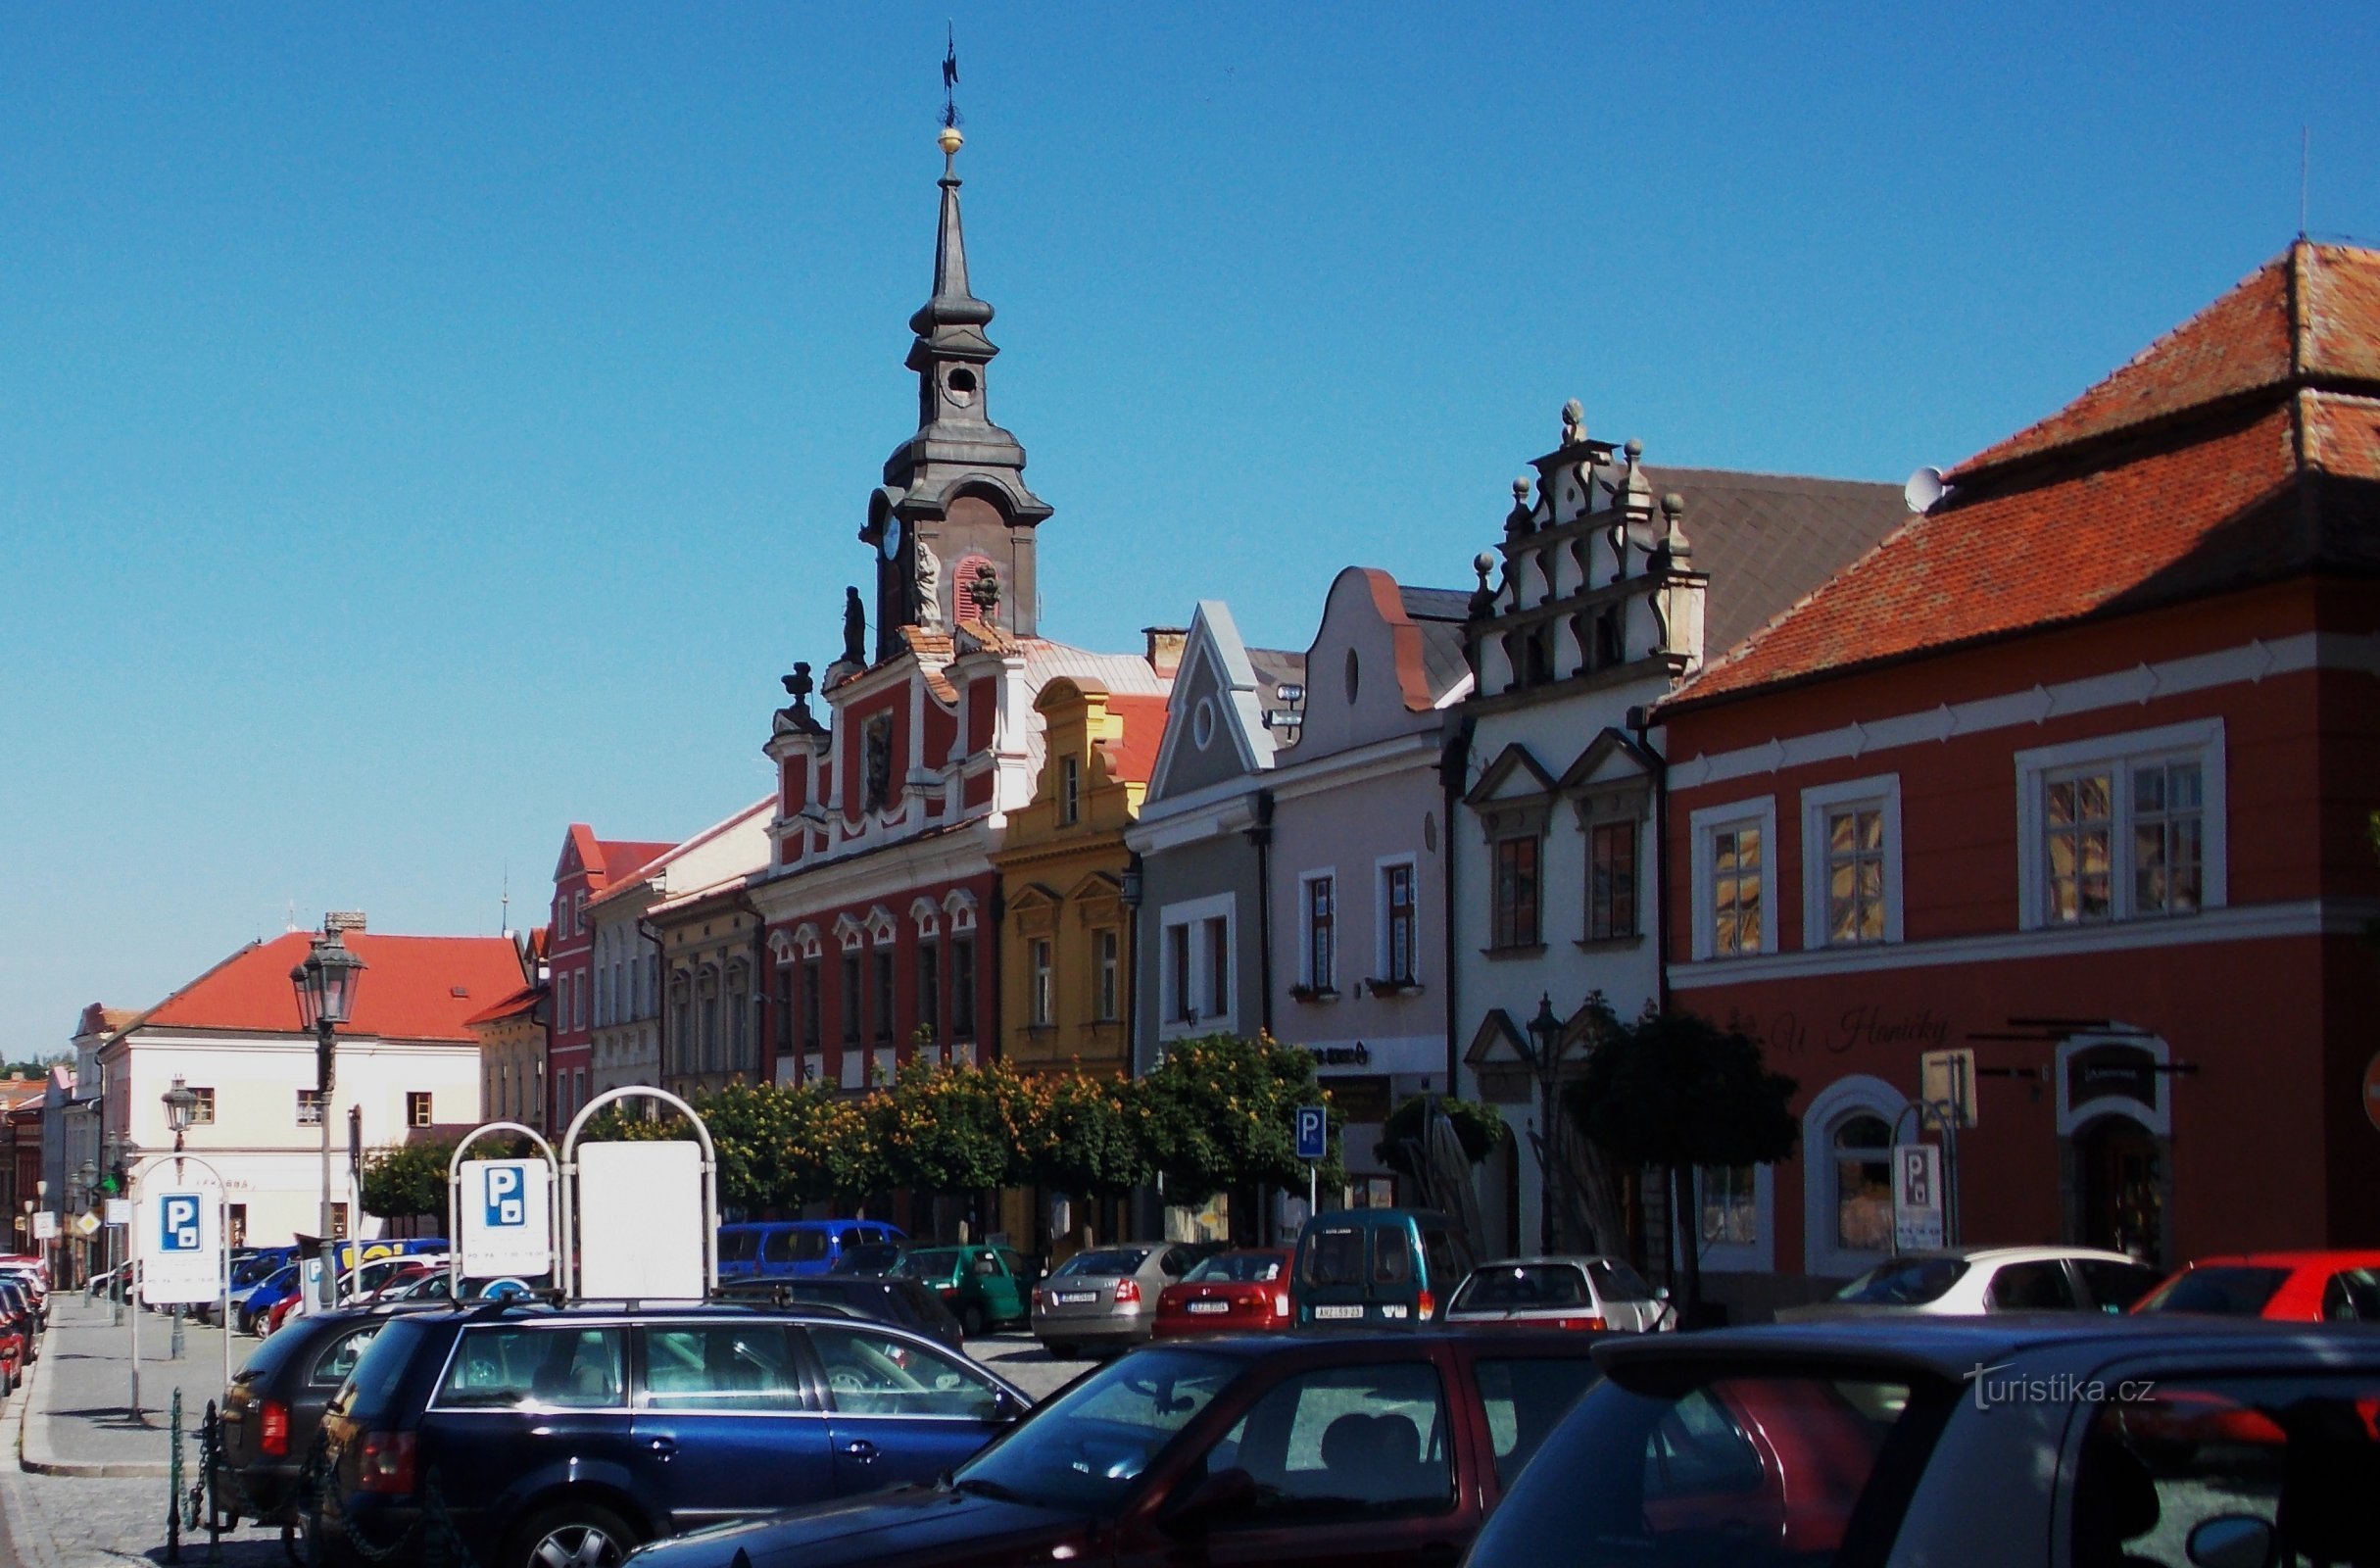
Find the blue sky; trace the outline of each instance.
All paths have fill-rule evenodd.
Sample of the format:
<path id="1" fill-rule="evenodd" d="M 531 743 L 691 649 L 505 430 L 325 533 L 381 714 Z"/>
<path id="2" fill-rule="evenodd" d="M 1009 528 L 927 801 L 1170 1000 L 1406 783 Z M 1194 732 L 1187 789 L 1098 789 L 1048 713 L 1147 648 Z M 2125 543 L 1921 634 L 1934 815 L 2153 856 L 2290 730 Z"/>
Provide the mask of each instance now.
<path id="1" fill-rule="evenodd" d="M 0 1045 L 10 1056 L 63 1045 L 83 1003 L 145 1005 L 241 943 L 330 906 L 366 908 L 378 930 L 491 931 L 508 871 L 517 919 L 535 916 L 568 820 L 622 837 L 679 837 L 766 791 L 760 747 L 785 668 L 833 656 L 842 587 L 869 569 L 853 534 L 884 457 L 913 423 L 904 321 L 927 290 L 945 6 L 121 7 L 14 11 L 0 29 L 0 813 L 14 842 L 0 920 Z M 2369 6 L 2006 5 L 957 8 L 969 234 L 977 290 L 998 307 L 990 409 L 1026 442 L 1043 496 L 1044 629 L 1114 648 L 1218 595 L 1255 640 L 1302 646 L 1332 573 L 1352 562 L 1457 585 L 1574 394 L 1597 435 L 1643 438 L 1652 461 L 1893 479 L 1963 456 L 2059 405 L 2283 247 L 2298 225 L 2300 127 L 2311 128 L 2311 228 L 2380 240 L 2380 10 Z"/>

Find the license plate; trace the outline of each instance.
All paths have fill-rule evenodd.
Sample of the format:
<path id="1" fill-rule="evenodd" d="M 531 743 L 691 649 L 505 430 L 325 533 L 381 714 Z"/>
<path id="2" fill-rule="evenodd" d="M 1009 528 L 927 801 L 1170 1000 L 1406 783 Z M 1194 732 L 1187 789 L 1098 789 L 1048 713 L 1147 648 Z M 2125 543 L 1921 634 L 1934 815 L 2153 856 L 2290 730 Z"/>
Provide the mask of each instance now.
<path id="1" fill-rule="evenodd" d="M 1095 1291 L 1057 1292 L 1055 1298 L 1059 1304 L 1076 1304 L 1092 1302 L 1099 1299 L 1099 1293 Z"/>
<path id="2" fill-rule="evenodd" d="M 1365 1308 L 1360 1305 L 1316 1305 L 1312 1310 L 1313 1317 L 1318 1321 L 1331 1320 L 1360 1320 L 1364 1315 Z"/>
<path id="3" fill-rule="evenodd" d="M 1188 1303 L 1188 1312 L 1194 1314 L 1214 1314 L 1227 1312 L 1231 1304 L 1227 1301 L 1211 1300 L 1198 1300 Z"/>

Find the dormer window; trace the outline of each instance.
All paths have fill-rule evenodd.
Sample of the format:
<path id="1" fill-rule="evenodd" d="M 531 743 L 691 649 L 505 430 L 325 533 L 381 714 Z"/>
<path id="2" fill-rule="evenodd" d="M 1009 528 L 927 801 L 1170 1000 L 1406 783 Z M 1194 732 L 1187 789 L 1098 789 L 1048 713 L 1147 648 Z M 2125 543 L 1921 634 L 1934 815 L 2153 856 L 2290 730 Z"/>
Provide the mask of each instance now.
<path id="1" fill-rule="evenodd" d="M 1080 812 L 1081 781 L 1079 760 L 1072 756 L 1061 759 L 1059 809 L 1059 821 L 1066 826 L 1079 822 Z"/>

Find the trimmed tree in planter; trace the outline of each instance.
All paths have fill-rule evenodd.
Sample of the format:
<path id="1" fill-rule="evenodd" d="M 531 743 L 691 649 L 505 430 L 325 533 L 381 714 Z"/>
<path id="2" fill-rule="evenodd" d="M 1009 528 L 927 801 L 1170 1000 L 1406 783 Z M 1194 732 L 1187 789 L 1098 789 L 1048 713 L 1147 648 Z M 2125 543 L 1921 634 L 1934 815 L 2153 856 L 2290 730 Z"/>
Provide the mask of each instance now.
<path id="1" fill-rule="evenodd" d="M 1692 1181 L 1697 1168 L 1772 1163 L 1792 1155 L 1800 1130 L 1787 1105 L 1798 1085 L 1788 1077 L 1768 1070 L 1759 1042 L 1691 1012 L 1649 1010 L 1632 1024 L 1620 1026 L 1592 1054 L 1567 1096 L 1568 1109 L 1584 1135 L 1622 1163 L 1665 1169 L 1673 1213 L 1685 1239 L 1677 1277 L 1682 1307 L 1689 1311 L 1700 1303 L 1699 1235 Z"/>

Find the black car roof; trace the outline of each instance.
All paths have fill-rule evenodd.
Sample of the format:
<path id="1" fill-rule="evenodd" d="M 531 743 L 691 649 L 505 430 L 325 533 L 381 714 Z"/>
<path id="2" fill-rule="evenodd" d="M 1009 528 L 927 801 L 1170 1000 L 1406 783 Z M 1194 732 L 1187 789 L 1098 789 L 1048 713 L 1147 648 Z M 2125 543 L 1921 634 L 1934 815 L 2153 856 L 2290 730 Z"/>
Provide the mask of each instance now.
<path id="1" fill-rule="evenodd" d="M 2111 1352 L 2196 1353 L 2280 1349 L 2311 1355 L 2345 1353 L 2356 1364 L 2380 1364 L 2380 1326 L 2296 1324 L 2174 1313 L 2142 1314 L 2026 1313 L 1965 1317 L 1912 1314 L 1773 1324 L 1683 1334 L 1610 1336 L 1598 1340 L 1593 1354 L 1609 1369 L 1717 1361 L 1830 1361 L 1905 1365 L 1956 1382 L 1980 1367 L 2041 1350 L 2102 1348 Z"/>

